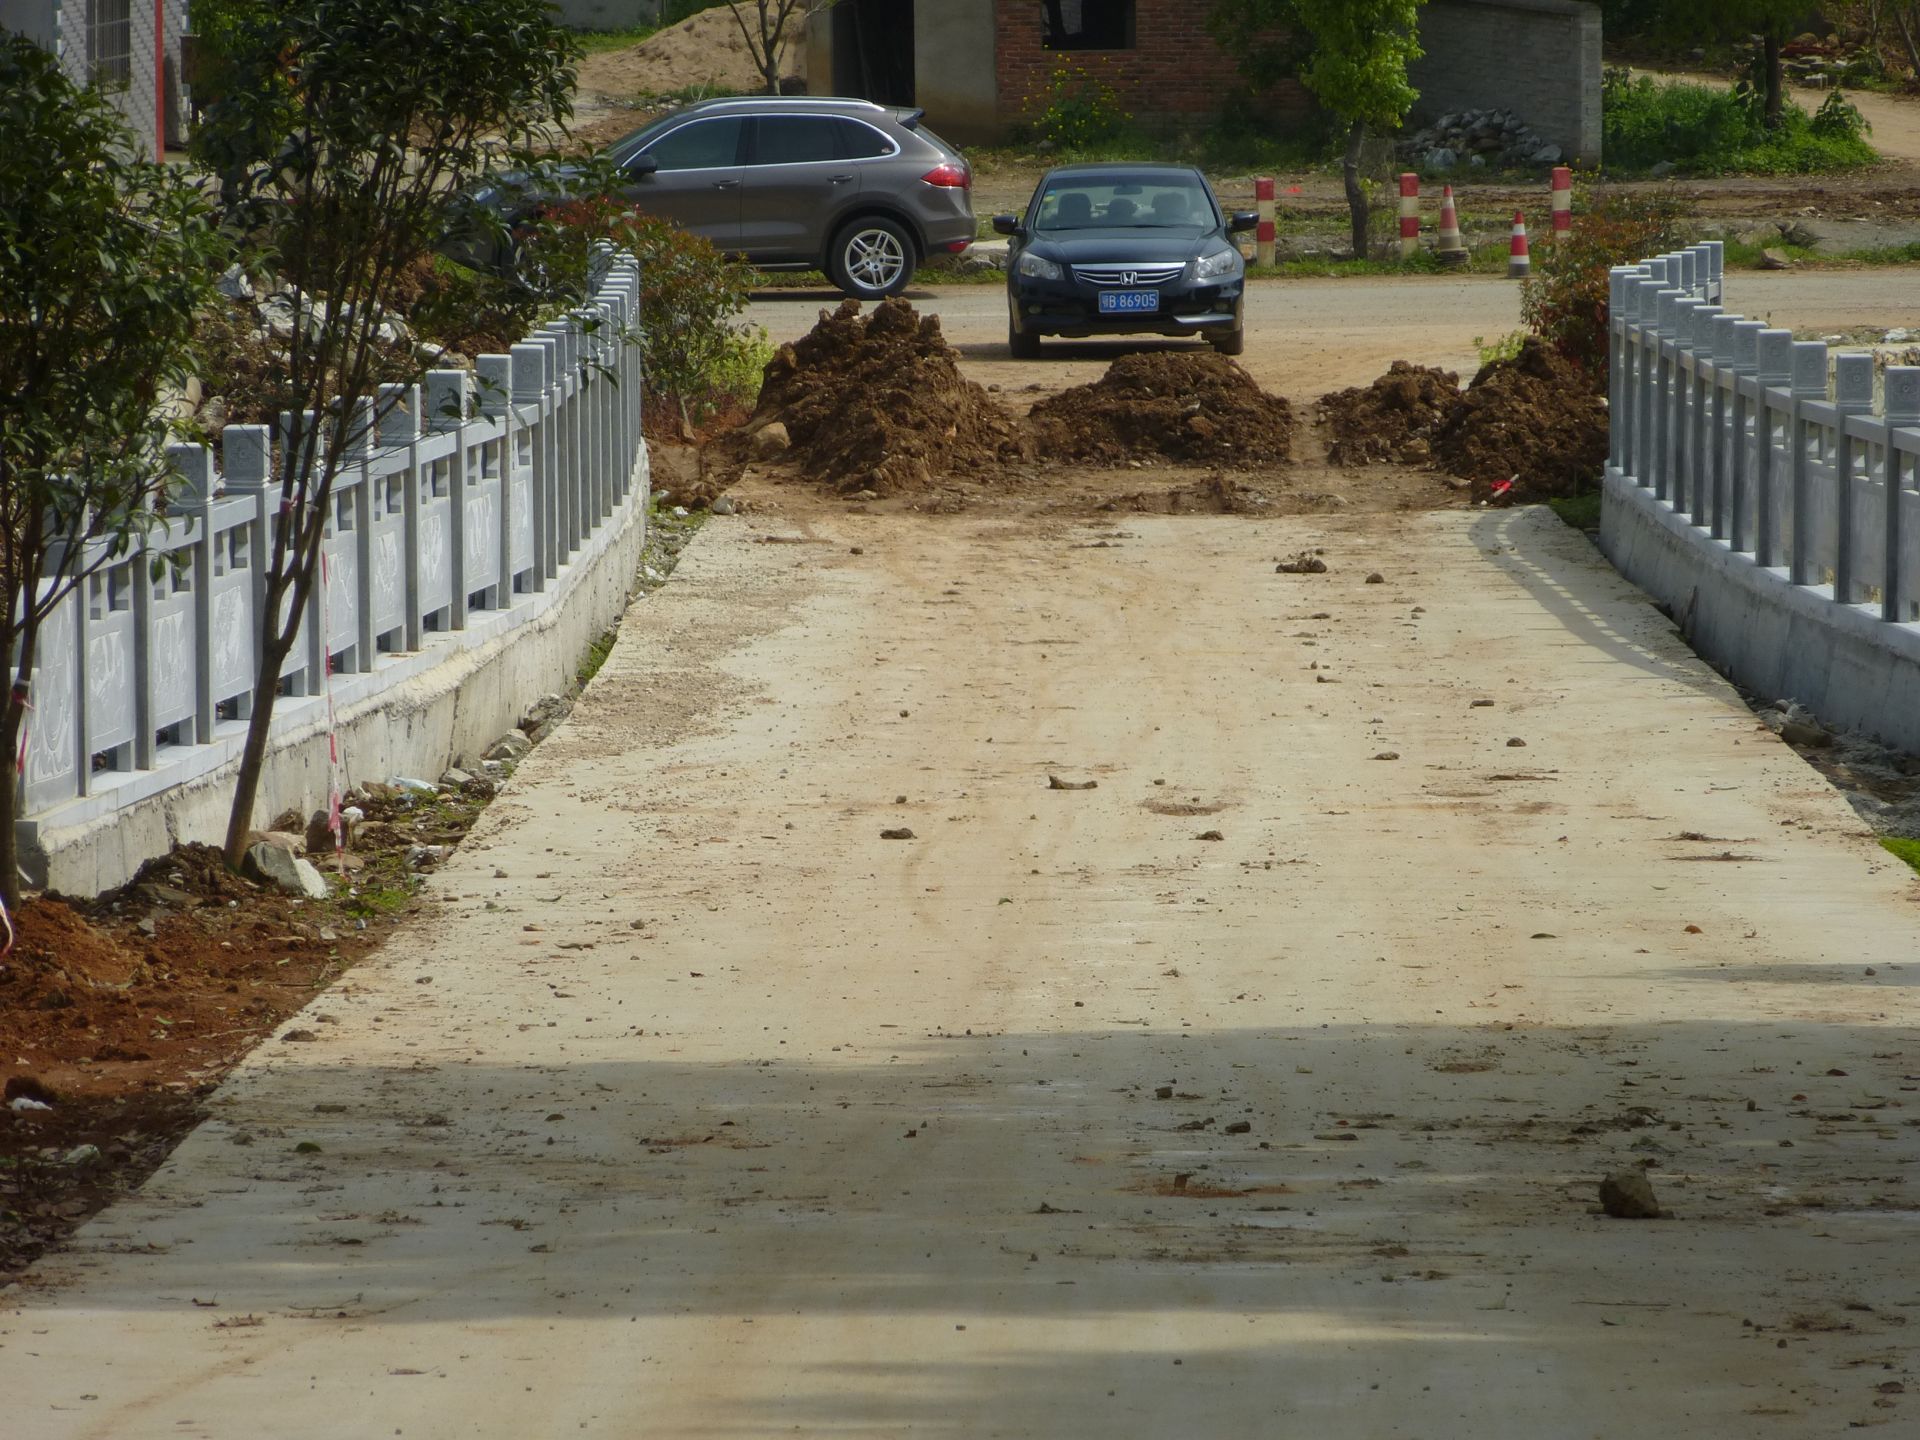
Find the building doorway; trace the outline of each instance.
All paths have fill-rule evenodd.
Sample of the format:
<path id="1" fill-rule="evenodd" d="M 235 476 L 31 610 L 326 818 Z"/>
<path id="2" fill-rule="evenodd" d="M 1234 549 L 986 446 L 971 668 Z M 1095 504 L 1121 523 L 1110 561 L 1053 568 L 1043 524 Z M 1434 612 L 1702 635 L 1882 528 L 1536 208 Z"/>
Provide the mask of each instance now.
<path id="1" fill-rule="evenodd" d="M 833 42 L 832 94 L 870 99 L 881 104 L 910 106 L 916 103 L 914 28 L 914 0 L 844 0 L 831 11 Z"/>

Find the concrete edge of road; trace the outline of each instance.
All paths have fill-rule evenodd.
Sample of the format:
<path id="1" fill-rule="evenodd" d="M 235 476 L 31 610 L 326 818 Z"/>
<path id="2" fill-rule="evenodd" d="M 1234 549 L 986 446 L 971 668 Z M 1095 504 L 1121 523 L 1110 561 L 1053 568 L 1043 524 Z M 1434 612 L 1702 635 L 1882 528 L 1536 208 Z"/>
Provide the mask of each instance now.
<path id="1" fill-rule="evenodd" d="M 1920 625 L 1886 622 L 1874 607 L 1836 604 L 1830 586 L 1793 585 L 1784 569 L 1758 566 L 1752 558 L 1706 538 L 1686 517 L 1610 465 L 1604 479 L 1600 547 L 1619 572 L 1666 607 L 1695 651 L 1729 678 L 1768 699 L 1793 698 L 1834 727 L 1868 734 L 1895 748 L 1920 752 Z"/>
<path id="2" fill-rule="evenodd" d="M 650 457 L 644 444 L 635 463 L 625 510 L 593 535 L 542 593 L 520 596 L 513 609 L 475 616 L 475 626 L 396 662 L 412 673 L 380 675 L 364 696 L 355 696 L 357 676 L 335 680 L 336 728 L 348 784 L 412 774 L 433 780 L 465 749 L 480 749 L 515 725 L 537 696 L 566 688 L 591 642 L 619 620 L 630 602 L 649 527 Z M 46 889 L 90 896 L 127 882 L 144 862 L 182 843 L 223 841 L 243 736 L 235 734 L 211 768 L 192 778 L 66 825 L 41 826 L 21 841 Z M 328 728 L 323 706 L 274 735 L 260 784 L 255 821 L 324 803 L 329 781 Z"/>

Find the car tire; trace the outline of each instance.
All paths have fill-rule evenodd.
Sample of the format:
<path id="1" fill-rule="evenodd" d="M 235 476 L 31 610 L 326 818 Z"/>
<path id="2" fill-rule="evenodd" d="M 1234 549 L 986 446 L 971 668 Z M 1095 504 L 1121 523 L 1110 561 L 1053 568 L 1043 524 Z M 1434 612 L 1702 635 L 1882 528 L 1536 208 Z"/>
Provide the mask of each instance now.
<path id="1" fill-rule="evenodd" d="M 1217 353 L 1226 356 L 1241 356 L 1245 349 L 1245 331 L 1243 325 L 1238 325 L 1230 331 L 1210 333 L 1207 338 Z"/>
<path id="2" fill-rule="evenodd" d="M 916 267 L 915 241 L 902 225 L 884 217 L 876 216 L 853 220 L 836 234 L 828 252 L 827 274 L 835 286 L 846 295 L 859 301 L 876 301 L 901 292 L 912 280 Z"/>
<path id="3" fill-rule="evenodd" d="M 1041 357 L 1041 341 L 1039 335 L 1020 332 L 1010 319 L 1008 330 L 1008 346 L 1011 357 L 1016 360 L 1035 360 Z"/>

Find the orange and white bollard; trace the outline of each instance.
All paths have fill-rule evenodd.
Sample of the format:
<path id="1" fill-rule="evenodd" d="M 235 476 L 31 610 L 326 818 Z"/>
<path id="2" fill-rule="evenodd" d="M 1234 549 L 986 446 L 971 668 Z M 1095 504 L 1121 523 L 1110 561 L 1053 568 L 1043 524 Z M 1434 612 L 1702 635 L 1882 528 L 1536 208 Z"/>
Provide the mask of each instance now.
<path id="1" fill-rule="evenodd" d="M 1455 197 L 1451 185 L 1443 186 L 1443 195 L 1437 239 L 1436 252 L 1442 259 L 1457 262 L 1467 255 L 1459 227 Z"/>
<path id="2" fill-rule="evenodd" d="M 1417 252 L 1419 240 L 1419 176 L 1407 171 L 1400 176 L 1399 229 L 1400 238 L 1399 242 L 1400 258 L 1404 261 L 1410 259 Z"/>
<path id="3" fill-rule="evenodd" d="M 1552 227 L 1551 238 L 1556 242 L 1567 237 L 1571 230 L 1572 178 L 1570 167 L 1560 166 L 1553 169 L 1551 186 Z"/>
<path id="4" fill-rule="evenodd" d="M 1513 222 L 1508 278 L 1513 279 L 1526 279 L 1530 274 L 1530 255 L 1526 227 L 1523 212 L 1516 211 Z"/>
<path id="5" fill-rule="evenodd" d="M 1259 217 L 1256 233 L 1256 262 L 1264 267 L 1275 264 L 1277 235 L 1275 180 L 1270 177 L 1256 177 L 1255 182 L 1256 209 Z"/>

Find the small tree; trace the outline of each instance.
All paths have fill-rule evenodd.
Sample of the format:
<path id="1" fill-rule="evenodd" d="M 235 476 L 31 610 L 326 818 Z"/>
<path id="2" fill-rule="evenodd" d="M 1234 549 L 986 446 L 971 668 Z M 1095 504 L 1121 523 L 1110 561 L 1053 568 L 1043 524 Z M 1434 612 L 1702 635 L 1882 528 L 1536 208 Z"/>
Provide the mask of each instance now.
<path id="1" fill-rule="evenodd" d="M 52 57 L 20 36 L 0 36 L 0 279 L 0 576 L 11 684 L 0 733 L 0 893 L 10 906 L 20 899 L 15 820 L 21 795 L 15 764 L 27 722 L 40 630 L 51 613 L 104 566 L 122 561 L 151 524 L 171 479 L 155 405 L 162 387 L 184 375 L 195 310 L 211 295 L 217 242 L 207 207 L 194 187 L 169 167 L 138 158 L 138 144 L 113 105 L 97 90 L 75 88 Z"/>
<path id="2" fill-rule="evenodd" d="M 1408 81 L 1408 65 L 1423 54 L 1415 34 L 1421 0 L 1217 0 L 1213 18 L 1214 31 L 1253 83 L 1265 85 L 1292 72 L 1324 106 L 1348 125 L 1343 169 L 1354 255 L 1363 259 L 1368 251 L 1369 201 L 1360 178 L 1361 157 L 1368 130 L 1397 131 L 1419 94 Z"/>
<path id="3" fill-rule="evenodd" d="M 289 389 L 316 423 L 298 425 L 277 458 L 278 515 L 264 560 L 261 655 L 225 843 L 226 860 L 237 867 L 246 847 L 281 676 L 315 585 L 332 488 L 356 434 L 356 413 L 382 380 L 413 378 L 384 371 L 375 340 L 405 270 L 442 236 L 458 192 L 506 155 L 570 117 L 578 49 L 544 0 L 199 0 L 199 7 L 222 10 L 224 91 L 195 138 L 199 152 L 224 176 L 224 197 L 261 263 L 279 266 L 290 281 Z"/>
<path id="4" fill-rule="evenodd" d="M 831 8 L 839 0 L 726 0 L 748 46 L 751 56 L 765 83 L 766 94 L 778 94 L 780 87 L 780 67 L 789 38 L 789 29 L 796 21 L 802 31 L 813 16 Z"/>

